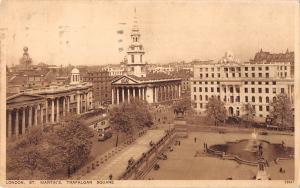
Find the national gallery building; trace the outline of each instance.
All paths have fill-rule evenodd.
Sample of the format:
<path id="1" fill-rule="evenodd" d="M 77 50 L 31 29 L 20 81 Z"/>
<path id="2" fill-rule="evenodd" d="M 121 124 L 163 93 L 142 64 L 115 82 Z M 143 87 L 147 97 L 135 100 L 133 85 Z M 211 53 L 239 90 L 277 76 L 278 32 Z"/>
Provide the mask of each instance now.
<path id="1" fill-rule="evenodd" d="M 6 124 L 7 128 L 6 134 L 8 138 L 16 138 L 30 130 L 32 127 L 41 126 L 45 126 L 48 124 L 53 124 L 59 122 L 60 119 L 70 113 L 79 114 L 84 113 L 92 108 L 92 83 L 82 83 L 80 80 L 80 74 L 78 69 L 74 68 L 71 73 L 71 80 L 69 85 L 53 86 L 35 89 L 28 89 L 20 93 L 7 97 L 6 102 Z"/>

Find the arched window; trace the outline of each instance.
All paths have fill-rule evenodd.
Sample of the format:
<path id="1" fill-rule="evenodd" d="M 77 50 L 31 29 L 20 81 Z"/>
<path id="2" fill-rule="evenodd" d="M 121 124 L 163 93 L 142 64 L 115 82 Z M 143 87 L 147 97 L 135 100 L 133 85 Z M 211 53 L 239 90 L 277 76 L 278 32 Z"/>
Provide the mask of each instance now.
<path id="1" fill-rule="evenodd" d="M 266 97 L 266 103 L 269 103 L 269 97 Z"/>

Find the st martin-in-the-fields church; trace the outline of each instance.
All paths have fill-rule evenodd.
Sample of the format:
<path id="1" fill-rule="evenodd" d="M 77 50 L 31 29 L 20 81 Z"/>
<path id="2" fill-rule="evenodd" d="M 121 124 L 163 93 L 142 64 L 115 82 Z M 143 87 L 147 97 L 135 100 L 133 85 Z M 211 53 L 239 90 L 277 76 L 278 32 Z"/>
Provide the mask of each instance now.
<path id="1" fill-rule="evenodd" d="M 112 81 L 112 104 L 118 104 L 122 102 L 130 101 L 130 98 L 138 98 L 146 101 L 151 104 L 152 103 L 159 103 L 157 104 L 168 102 L 175 100 L 180 99 L 181 95 L 181 78 L 172 78 L 171 76 L 163 75 L 146 75 L 146 65 L 145 61 L 143 57 L 145 53 L 143 46 L 140 42 L 141 34 L 140 34 L 137 22 L 137 18 L 135 15 L 133 26 L 131 32 L 131 43 L 128 48 L 127 53 L 126 72 L 121 76 Z"/>

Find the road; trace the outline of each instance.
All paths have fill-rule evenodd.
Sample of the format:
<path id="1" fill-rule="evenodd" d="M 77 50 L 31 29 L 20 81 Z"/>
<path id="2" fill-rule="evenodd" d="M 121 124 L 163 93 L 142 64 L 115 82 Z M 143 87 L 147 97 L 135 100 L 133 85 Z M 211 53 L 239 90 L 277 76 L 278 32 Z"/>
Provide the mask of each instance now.
<path id="1" fill-rule="evenodd" d="M 141 153 L 148 151 L 150 148 L 149 144 L 151 140 L 154 142 L 156 142 L 165 135 L 164 130 L 159 129 L 161 130 L 148 130 L 146 134 L 143 136 L 137 139 L 134 143 L 127 147 L 119 153 L 111 158 L 111 159 L 88 174 L 84 176 L 84 179 L 93 180 L 102 180 L 109 179 L 109 175 L 112 174 L 113 178 L 114 179 L 118 179 L 123 172 L 125 171 L 128 164 L 128 160 L 132 157 L 136 160 L 143 154 Z"/>

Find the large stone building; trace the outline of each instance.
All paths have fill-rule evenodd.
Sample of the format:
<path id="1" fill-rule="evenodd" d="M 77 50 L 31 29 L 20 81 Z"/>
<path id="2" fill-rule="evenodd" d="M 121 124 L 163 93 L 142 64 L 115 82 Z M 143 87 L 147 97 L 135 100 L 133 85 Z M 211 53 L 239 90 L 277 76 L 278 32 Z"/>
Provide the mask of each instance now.
<path id="1" fill-rule="evenodd" d="M 203 114 L 206 108 L 206 105 L 210 97 L 215 96 L 222 100 L 225 104 L 229 116 L 240 116 L 244 113 L 243 108 L 244 104 L 249 103 L 255 107 L 257 121 L 265 119 L 269 114 L 270 110 L 270 104 L 274 99 L 275 96 L 281 93 L 287 94 L 293 104 L 294 102 L 294 52 L 289 52 L 278 54 L 271 54 L 268 52 L 263 52 L 262 50 L 256 54 L 254 59 L 242 64 L 230 53 L 226 53 L 224 57 L 218 62 L 210 61 L 202 62 L 194 65 L 194 76 L 191 81 L 191 99 L 196 102 L 194 107 L 199 114 Z"/>
<path id="2" fill-rule="evenodd" d="M 77 114 L 81 114 L 86 112 L 92 108 L 92 83 L 82 83 L 80 80 L 80 74 L 78 69 L 74 68 L 71 73 L 70 83 L 67 85 L 53 85 L 46 87 L 27 89 L 20 93 L 9 96 L 6 101 L 6 122 L 7 130 L 6 134 L 8 138 L 15 138 L 29 131 L 32 127 L 45 126 L 48 124 L 53 124 L 59 122 L 62 117 L 72 113 Z"/>
<path id="3" fill-rule="evenodd" d="M 113 78 L 114 77 L 109 76 L 109 72 L 107 71 L 90 71 L 84 76 L 83 81 L 86 82 L 91 82 L 93 85 L 93 103 L 95 107 L 99 107 L 104 106 L 111 104 L 111 82 Z"/>
<path id="4" fill-rule="evenodd" d="M 118 104 L 122 102 L 129 101 L 131 97 L 136 98 L 147 101 L 149 103 L 160 103 L 169 102 L 181 98 L 181 78 L 174 78 L 170 76 L 166 76 L 146 75 L 146 64 L 144 58 L 145 51 L 140 41 L 141 35 L 137 23 L 137 19 L 135 15 L 133 27 L 131 31 L 131 43 L 127 51 L 127 56 L 125 68 L 125 74 L 116 78 L 112 82 L 112 104 Z"/>

